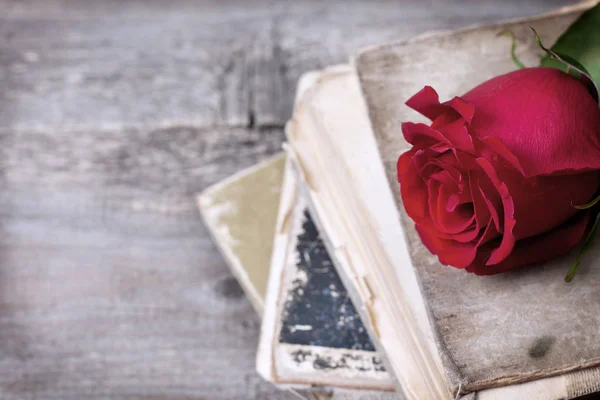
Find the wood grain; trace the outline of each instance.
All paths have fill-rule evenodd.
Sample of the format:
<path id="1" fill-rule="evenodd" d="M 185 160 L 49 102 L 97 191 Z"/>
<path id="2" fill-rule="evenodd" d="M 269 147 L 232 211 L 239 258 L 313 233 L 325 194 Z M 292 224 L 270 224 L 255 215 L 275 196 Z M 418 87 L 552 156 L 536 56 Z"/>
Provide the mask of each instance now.
<path id="1" fill-rule="evenodd" d="M 470 2 L 433 0 L 383 1 L 278 1 L 260 0 L 227 2 L 178 0 L 167 3 L 156 1 L 106 1 L 89 3 L 81 0 L 49 0 L 42 2 L 2 0 L 0 20 L 0 83 L 6 100 L 0 109 L 0 126 L 23 129 L 40 129 L 120 128 L 135 125 L 175 124 L 214 125 L 282 125 L 290 115 L 295 84 L 301 73 L 333 63 L 346 62 L 349 55 L 360 47 L 433 29 L 445 29 L 488 20 L 534 14 L 570 2 L 565 0 L 485 1 Z"/>
<path id="2" fill-rule="evenodd" d="M 211 242 L 199 218 L 192 194 L 212 181 L 226 176 L 243 164 L 247 166 L 278 149 L 282 134 L 279 129 L 249 132 L 244 129 L 220 129 L 208 131 L 188 128 L 169 128 L 149 132 L 133 130 L 122 132 L 72 132 L 70 141 L 39 133 L 2 134 L 3 189 L 0 195 L 0 311 L 0 397 L 4 399 L 41 398 L 71 399 L 92 398 L 190 398 L 219 399 L 238 398 L 243 392 L 252 398 L 278 396 L 274 389 L 260 381 L 253 368 L 259 321 Z"/>
<path id="3" fill-rule="evenodd" d="M 281 126 L 290 115 L 296 80 L 302 72 L 347 60 L 348 55 L 361 46 L 436 29 L 451 28 L 493 19 L 530 15 L 573 2 L 564 0 L 450 1 L 351 1 L 187 0 L 164 1 L 0 0 L 0 301 L 0 399 L 146 399 L 296 399 L 294 394 L 279 391 L 261 380 L 253 369 L 259 322 L 200 221 L 192 196 L 207 186 L 278 151 L 283 138 Z M 339 392 L 334 399 L 376 399 L 376 394 Z"/>

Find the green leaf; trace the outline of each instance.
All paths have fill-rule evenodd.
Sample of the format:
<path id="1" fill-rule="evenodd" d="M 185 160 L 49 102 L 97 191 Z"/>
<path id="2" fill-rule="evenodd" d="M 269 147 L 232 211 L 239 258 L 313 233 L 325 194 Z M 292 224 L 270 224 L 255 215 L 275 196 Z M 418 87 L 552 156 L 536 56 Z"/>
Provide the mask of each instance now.
<path id="1" fill-rule="evenodd" d="M 584 244 L 579 254 L 567 273 L 565 277 L 565 282 L 571 282 L 580 264 L 581 260 L 585 254 L 589 249 L 597 232 L 600 225 L 600 213 L 596 214 L 596 219 L 592 228 L 586 239 Z"/>
<path id="2" fill-rule="evenodd" d="M 570 26 L 550 49 L 554 53 L 561 55 L 564 60 L 576 60 L 578 64 L 586 70 L 597 88 L 600 78 L 600 4 L 587 11 L 576 21 Z M 547 54 L 542 58 L 541 64 L 542 66 L 558 68 L 567 71 L 568 67 L 562 64 L 559 60 L 553 59 L 551 55 Z"/>
<path id="3" fill-rule="evenodd" d="M 600 194 L 599 196 L 590 202 L 586 204 L 582 205 L 579 206 L 575 205 L 573 207 L 580 210 L 583 210 L 591 208 L 600 203 Z"/>

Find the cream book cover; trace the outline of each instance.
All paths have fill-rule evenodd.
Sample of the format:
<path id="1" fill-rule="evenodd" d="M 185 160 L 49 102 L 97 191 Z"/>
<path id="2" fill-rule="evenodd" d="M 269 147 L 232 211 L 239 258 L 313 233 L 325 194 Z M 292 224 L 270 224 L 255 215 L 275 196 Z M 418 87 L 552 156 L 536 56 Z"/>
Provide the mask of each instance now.
<path id="1" fill-rule="evenodd" d="M 259 315 L 263 313 L 276 221 L 285 162 L 285 155 L 281 153 L 210 187 L 197 196 L 198 206 L 205 223 L 231 270 Z"/>

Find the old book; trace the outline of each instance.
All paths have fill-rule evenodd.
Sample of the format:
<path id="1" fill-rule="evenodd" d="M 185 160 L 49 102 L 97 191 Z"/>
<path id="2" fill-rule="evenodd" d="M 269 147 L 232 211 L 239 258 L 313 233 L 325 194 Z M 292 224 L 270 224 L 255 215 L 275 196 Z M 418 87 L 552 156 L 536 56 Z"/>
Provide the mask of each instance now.
<path id="1" fill-rule="evenodd" d="M 274 244 L 270 276 L 257 359 L 257 370 L 266 379 L 276 384 L 299 387 L 317 385 L 322 386 L 385 390 L 393 390 L 395 383 L 376 351 L 360 318 L 334 266 L 298 187 L 295 176 L 289 164 L 285 174 Z"/>
<path id="2" fill-rule="evenodd" d="M 600 283 L 600 271 L 590 265 L 600 261 L 600 245 L 596 245 L 587 256 L 590 267 L 584 270 L 575 284 L 565 284 L 563 279 L 573 255 L 537 266 L 495 276 L 479 277 L 442 265 L 422 245 L 410 221 L 404 213 L 396 177 L 396 158 L 408 147 L 399 131 L 401 122 L 419 119 L 403 103 L 426 84 L 435 87 L 442 99 L 449 99 L 487 79 L 515 69 L 510 54 L 510 40 L 497 34 L 507 29 L 513 31 L 518 38 L 517 54 L 528 65 L 538 65 L 540 53 L 528 28 L 532 25 L 548 43 L 552 43 L 581 13 L 589 4 L 528 20 L 424 37 L 405 42 L 370 48 L 358 54 L 353 67 L 338 67 L 307 75 L 302 79 L 293 118 L 287 126 L 290 153 L 312 210 L 338 269 L 345 280 L 377 347 L 383 351 L 404 395 L 409 399 L 570 399 L 600 390 L 600 299 L 597 288 Z"/>
<path id="3" fill-rule="evenodd" d="M 259 314 L 266 308 L 268 317 L 263 327 L 263 338 L 268 330 L 274 340 L 259 350 L 259 359 L 275 360 L 277 364 L 272 373 L 267 363 L 261 363 L 259 369 L 269 371 L 269 380 L 290 386 L 311 386 L 315 385 L 359 387 L 382 390 L 392 390 L 394 383 L 375 350 L 361 321 L 324 247 L 319 234 L 306 208 L 302 207 L 299 199 L 295 206 L 292 223 L 295 231 L 289 231 L 283 238 L 278 231 L 275 250 L 293 251 L 286 265 L 277 264 L 272 275 L 271 295 L 265 299 L 275 235 L 275 230 L 285 168 L 285 155 L 282 153 L 243 171 L 209 188 L 197 196 L 198 205 L 206 225 L 232 271 Z M 290 189 L 298 194 L 296 185 L 289 180 L 283 197 L 289 196 Z M 282 238 L 292 246 L 281 247 Z"/>
<path id="4" fill-rule="evenodd" d="M 235 277 L 259 315 L 263 313 L 276 220 L 285 163 L 285 155 L 281 153 L 210 187 L 197 196 L 198 206 L 205 223 Z"/>

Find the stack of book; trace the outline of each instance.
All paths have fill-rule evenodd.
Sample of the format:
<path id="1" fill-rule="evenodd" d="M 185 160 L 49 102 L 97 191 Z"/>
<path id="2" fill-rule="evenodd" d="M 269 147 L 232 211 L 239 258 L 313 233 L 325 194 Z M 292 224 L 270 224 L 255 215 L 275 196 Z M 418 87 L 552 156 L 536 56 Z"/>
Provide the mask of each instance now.
<path id="1" fill-rule="evenodd" d="M 324 386 L 389 391 L 396 390 L 398 398 L 425 400 L 570 399 L 600 391 L 600 268 L 582 270 L 576 285 L 564 284 L 563 277 L 573 255 L 532 268 L 482 278 L 443 265 L 425 249 L 402 206 L 396 174 L 397 157 L 409 147 L 400 131 L 401 122 L 419 120 L 419 116 L 403 104 L 426 84 L 435 87 L 442 100 L 449 99 L 490 78 L 514 70 L 510 38 L 498 34 L 509 29 L 516 37 L 516 54 L 527 65 L 538 65 L 541 53 L 531 33 L 531 26 L 550 44 L 591 4 L 587 3 L 536 18 L 419 37 L 411 40 L 363 49 L 352 58 L 351 63 L 305 74 L 299 82 L 293 116 L 286 127 L 287 142 L 283 153 L 208 189 L 197 197 L 200 210 L 215 240 L 263 321 L 256 368 L 264 378 L 284 387 Z M 587 257 L 600 261 L 600 246 L 594 247 Z"/>

